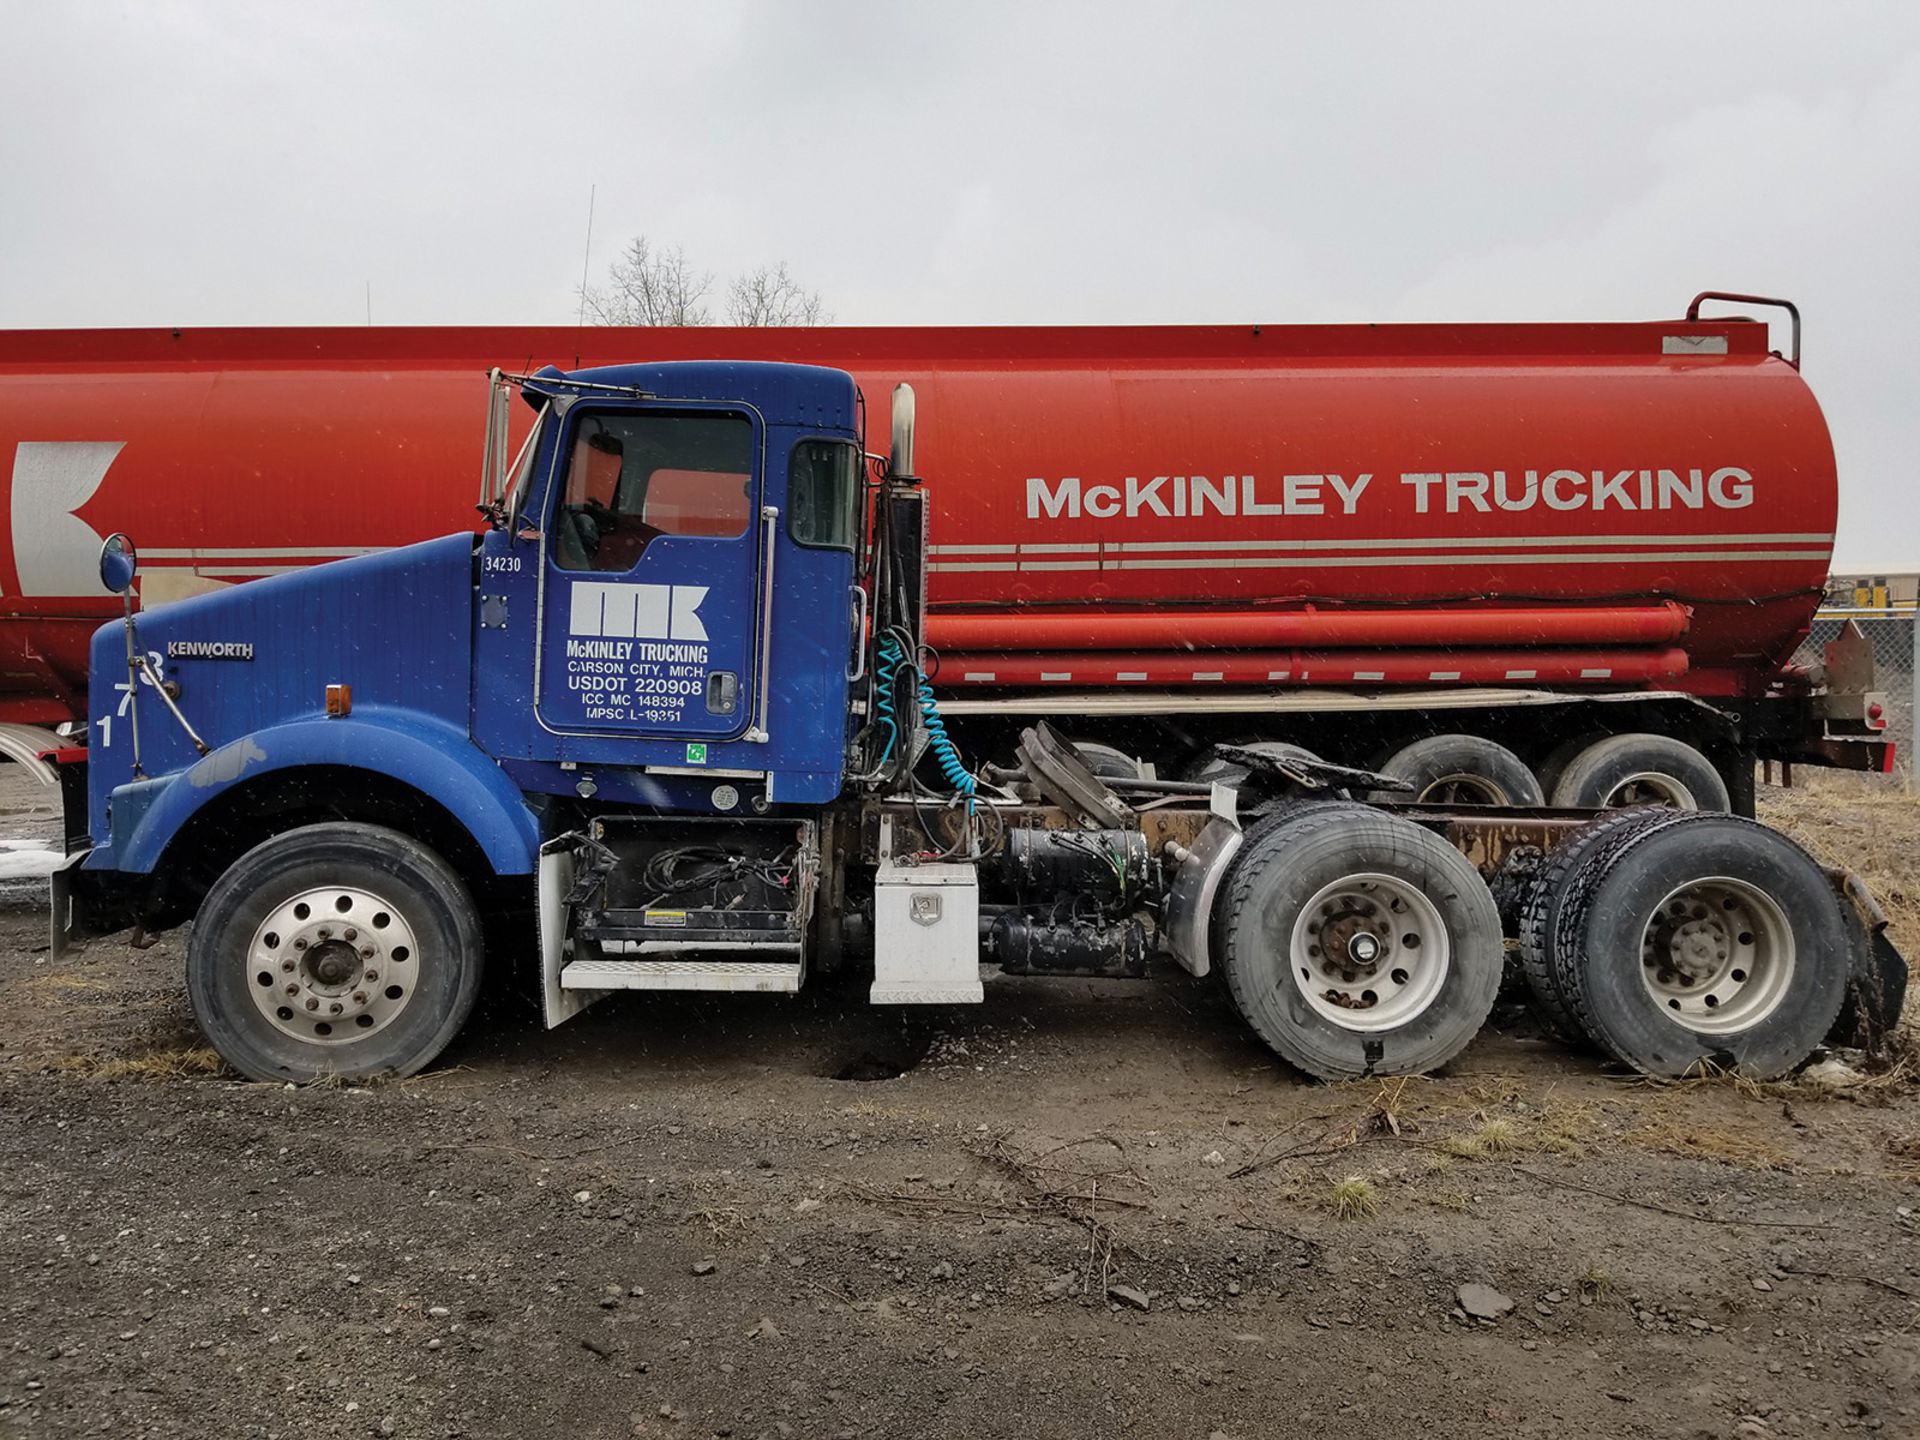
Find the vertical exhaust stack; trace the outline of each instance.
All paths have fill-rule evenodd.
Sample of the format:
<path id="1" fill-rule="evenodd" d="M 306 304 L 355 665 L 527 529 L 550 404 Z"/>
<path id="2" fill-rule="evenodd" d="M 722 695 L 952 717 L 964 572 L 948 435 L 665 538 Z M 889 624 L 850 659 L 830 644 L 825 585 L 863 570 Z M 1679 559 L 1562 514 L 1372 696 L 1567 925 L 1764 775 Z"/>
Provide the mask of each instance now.
<path id="1" fill-rule="evenodd" d="M 891 451 L 889 465 L 890 478 L 898 480 L 913 480 L 917 478 L 914 469 L 914 459 L 916 404 L 914 392 L 910 384 L 900 383 L 893 389 L 891 404 Z"/>
<path id="2" fill-rule="evenodd" d="M 925 639 L 928 506 L 926 494 L 915 472 L 915 395 L 911 386 L 901 382 L 892 391 L 891 448 L 884 502 L 892 595 L 892 621 L 913 637 L 917 654 Z"/>

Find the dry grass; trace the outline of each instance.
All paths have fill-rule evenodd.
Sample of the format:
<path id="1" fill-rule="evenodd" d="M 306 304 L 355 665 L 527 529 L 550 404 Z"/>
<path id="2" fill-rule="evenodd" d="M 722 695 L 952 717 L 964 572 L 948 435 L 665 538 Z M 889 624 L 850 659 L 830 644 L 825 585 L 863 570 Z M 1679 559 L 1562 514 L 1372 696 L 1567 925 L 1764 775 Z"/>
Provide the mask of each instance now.
<path id="1" fill-rule="evenodd" d="M 1856 871 L 1889 915 L 1891 939 L 1906 955 L 1920 954 L 1920 882 L 1911 860 L 1920 847 L 1920 794 L 1907 793 L 1890 782 L 1835 773 L 1801 771 L 1792 790 L 1762 786 L 1756 799 L 1760 818 L 1791 836 L 1825 863 Z"/>
<path id="2" fill-rule="evenodd" d="M 89 976 L 67 972 L 55 972 L 30 978 L 26 983 L 37 990 L 76 992 L 97 992 L 115 989 L 110 981 Z"/>
<path id="3" fill-rule="evenodd" d="M 1377 1190 L 1371 1181 L 1360 1175 L 1349 1175 L 1335 1182 L 1330 1188 L 1325 1199 L 1325 1207 L 1337 1220 L 1346 1221 L 1370 1219 L 1379 1213 L 1380 1201 Z"/>
<path id="4" fill-rule="evenodd" d="M 1448 1188 L 1427 1189 L 1417 1187 L 1409 1190 L 1408 1194 L 1418 1202 L 1451 1213 L 1463 1213 L 1470 1207 L 1470 1197 L 1465 1192 Z"/>
<path id="5" fill-rule="evenodd" d="M 1679 1124 L 1664 1118 L 1628 1131 L 1624 1139 L 1637 1147 L 1682 1158 L 1759 1171 L 1788 1171 L 1795 1168 L 1791 1156 L 1770 1141 L 1745 1137 L 1722 1130 Z"/>
<path id="6" fill-rule="evenodd" d="M 686 1212 L 683 1219 L 688 1226 L 703 1229 L 709 1238 L 724 1245 L 745 1234 L 751 1232 L 752 1227 L 740 1210 L 732 1206 L 703 1206 Z"/>
<path id="7" fill-rule="evenodd" d="M 1909 1001 L 1905 1025 L 1888 1047 L 1876 1068 L 1856 1074 L 1840 1084 L 1797 1076 L 1784 1080 L 1762 1081 L 1724 1069 L 1706 1060 L 1698 1062 L 1693 1073 L 1683 1079 L 1670 1080 L 1641 1077 L 1630 1083 L 1643 1088 L 1665 1091 L 1684 1091 L 1704 1087 L 1724 1087 L 1751 1101 L 1798 1101 L 1841 1096 L 1873 1101 L 1914 1084 L 1920 1073 L 1920 1032 L 1913 1027 L 1920 1022 L 1920 1006 Z"/>
<path id="8" fill-rule="evenodd" d="M 1445 1136 L 1438 1143 L 1438 1150 L 1443 1155 L 1458 1159 L 1481 1160 L 1533 1148 L 1533 1141 L 1522 1133 L 1520 1126 L 1514 1120 L 1496 1117 L 1482 1119 L 1472 1131 Z"/>
<path id="9" fill-rule="evenodd" d="M 225 1063 L 211 1047 L 195 1046 L 185 1049 L 149 1051 L 139 1055 L 106 1057 L 76 1053 L 56 1058 L 52 1063 L 56 1070 L 89 1079 L 159 1081 L 227 1074 Z"/>
<path id="10" fill-rule="evenodd" d="M 1614 1289 L 1614 1282 L 1610 1273 L 1594 1264 L 1589 1264 L 1585 1272 L 1576 1280 L 1578 1292 L 1592 1300 L 1600 1300 L 1611 1294 Z"/>

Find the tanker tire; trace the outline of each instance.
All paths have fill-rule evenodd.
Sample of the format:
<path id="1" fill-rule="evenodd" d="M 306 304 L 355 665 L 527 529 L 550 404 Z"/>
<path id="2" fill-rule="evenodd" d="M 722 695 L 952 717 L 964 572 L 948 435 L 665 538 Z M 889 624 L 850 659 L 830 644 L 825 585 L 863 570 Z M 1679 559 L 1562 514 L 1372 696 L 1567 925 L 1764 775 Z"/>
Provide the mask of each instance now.
<path id="1" fill-rule="evenodd" d="M 1553 956 L 1561 992 L 1578 1023 L 1601 1049 L 1646 1076 L 1676 1078 L 1718 1070 L 1764 1081 L 1795 1069 L 1820 1045 L 1834 1023 L 1846 994 L 1851 956 L 1839 903 L 1818 865 L 1792 840 L 1749 819 L 1716 813 L 1681 813 L 1665 824 L 1654 823 L 1595 853 L 1569 877 L 1560 906 L 1558 929 L 1564 941 Z M 1674 904 L 1736 890 L 1741 898 L 1697 907 L 1705 920 L 1722 910 L 1753 920 L 1759 947 L 1734 953 L 1753 956 L 1751 972 L 1734 969 L 1686 991 L 1669 984 L 1670 998 L 1662 1004 L 1648 957 L 1670 953 L 1668 945 L 1645 943 L 1668 925 Z M 1757 1001 L 1751 1023 L 1716 1030 L 1700 1028 L 1673 1013 L 1705 987 L 1724 984 L 1730 973 L 1743 988 L 1728 995 L 1720 1016 L 1734 1016 L 1736 1007 Z"/>
<path id="2" fill-rule="evenodd" d="M 326 822 L 285 832 L 249 850 L 214 883 L 197 912 L 188 945 L 187 978 L 192 1011 L 212 1046 L 230 1065 L 254 1080 L 280 1082 L 398 1077 L 414 1074 L 437 1057 L 466 1021 L 478 993 L 482 971 L 482 935 L 478 916 L 464 884 L 436 854 L 406 835 L 380 827 Z M 261 977 L 298 980 L 250 953 L 271 917 L 308 892 L 332 888 L 373 900 L 385 934 L 407 932 L 414 943 L 363 963 L 379 967 L 382 986 L 375 999 L 401 991 L 387 1022 L 362 1037 L 322 1042 L 299 1039 L 269 1017 L 253 992 Z M 361 940 L 374 944 L 371 928 Z"/>
<path id="3" fill-rule="evenodd" d="M 1376 800 L 1479 806 L 1537 807 L 1545 804 L 1541 784 L 1523 761 L 1509 749 L 1489 740 L 1465 734 L 1446 734 L 1420 739 L 1400 749 L 1375 769 L 1380 773 L 1413 784 L 1413 793 L 1380 790 L 1373 795 Z"/>
<path id="4" fill-rule="evenodd" d="M 1571 762 L 1583 751 L 1606 736 L 1606 732 L 1588 731 L 1557 744 L 1532 766 L 1544 793 L 1549 796 L 1556 793 L 1559 779 Z"/>
<path id="5" fill-rule="evenodd" d="M 1324 1081 L 1426 1072 L 1452 1059 L 1475 1037 L 1491 1009 L 1501 980 L 1503 947 L 1498 913 L 1483 879 L 1457 850 L 1434 834 L 1406 820 L 1350 803 L 1303 806 L 1250 833 L 1225 887 L 1220 951 L 1230 994 L 1243 1017 L 1268 1048 L 1295 1067 Z M 1316 902 L 1349 882 L 1375 875 L 1420 896 L 1426 914 L 1412 923 L 1444 932 L 1446 951 L 1424 982 L 1434 991 L 1395 1026 L 1370 1030 L 1331 1019 L 1341 1009 L 1313 999 L 1295 977 L 1292 952 Z M 1424 959 L 1433 964 L 1437 945 L 1423 940 Z M 1392 929 L 1408 923 L 1404 910 Z"/>
<path id="6" fill-rule="evenodd" d="M 1565 942 L 1560 929 L 1562 906 L 1570 879 L 1597 855 L 1607 854 L 1650 826 L 1671 822 L 1681 813 L 1660 806 L 1611 811 L 1586 825 L 1548 853 L 1544 864 L 1530 883 L 1519 913 L 1517 928 L 1517 956 L 1526 984 L 1543 1018 L 1560 1039 L 1578 1046 L 1589 1038 L 1562 991 L 1554 955 Z"/>
<path id="7" fill-rule="evenodd" d="M 1609 736 L 1586 747 L 1568 763 L 1553 786 L 1552 805 L 1564 808 L 1622 808 L 1642 804 L 1663 804 L 1675 809 L 1720 812 L 1731 811 L 1731 799 L 1724 780 L 1706 757 L 1694 747 L 1665 736 L 1641 733 Z"/>
<path id="8" fill-rule="evenodd" d="M 1078 758 L 1098 778 L 1145 779 L 1145 767 L 1139 760 L 1128 755 L 1116 747 L 1095 741 L 1072 741 L 1071 745 Z"/>

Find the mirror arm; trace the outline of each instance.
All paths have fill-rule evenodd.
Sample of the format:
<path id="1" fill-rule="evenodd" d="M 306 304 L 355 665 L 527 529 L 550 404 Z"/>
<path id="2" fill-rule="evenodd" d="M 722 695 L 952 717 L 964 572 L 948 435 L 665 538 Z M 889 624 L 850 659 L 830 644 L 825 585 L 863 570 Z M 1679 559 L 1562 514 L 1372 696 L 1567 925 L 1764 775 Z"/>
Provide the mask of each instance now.
<path id="1" fill-rule="evenodd" d="M 197 733 L 169 694 L 161 677 L 156 674 L 144 655 L 138 655 L 137 662 L 139 669 L 202 756 L 210 754 L 210 747 Z"/>

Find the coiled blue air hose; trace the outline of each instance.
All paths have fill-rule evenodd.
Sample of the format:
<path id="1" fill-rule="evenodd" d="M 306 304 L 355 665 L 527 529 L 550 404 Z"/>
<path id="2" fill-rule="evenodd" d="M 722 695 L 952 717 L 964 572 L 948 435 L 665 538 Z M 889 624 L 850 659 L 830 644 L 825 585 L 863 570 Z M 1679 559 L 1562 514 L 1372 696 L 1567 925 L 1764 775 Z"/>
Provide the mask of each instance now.
<path id="1" fill-rule="evenodd" d="M 919 703 L 930 747 L 942 772 L 957 793 L 967 798 L 970 810 L 976 791 L 976 779 L 966 768 L 953 741 L 946 733 L 943 721 L 923 672 L 918 689 Z"/>
<path id="2" fill-rule="evenodd" d="M 877 684 L 874 688 L 874 722 L 886 728 L 886 739 L 875 769 L 884 766 L 892 757 L 899 735 L 893 688 L 894 671 L 903 657 L 901 649 L 890 634 L 881 637 L 877 652 Z"/>
<path id="3" fill-rule="evenodd" d="M 953 741 L 948 735 L 926 676 L 916 664 L 918 702 L 930 749 L 942 774 L 957 794 L 967 799 L 970 811 L 977 788 L 976 778 L 967 769 Z M 892 635 L 884 635 L 877 649 L 878 667 L 884 679 L 876 688 L 875 721 L 886 727 L 888 734 L 881 761 L 890 758 L 899 733 L 892 682 L 896 670 L 905 660 L 904 650 Z"/>

